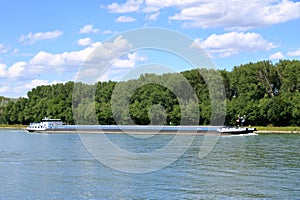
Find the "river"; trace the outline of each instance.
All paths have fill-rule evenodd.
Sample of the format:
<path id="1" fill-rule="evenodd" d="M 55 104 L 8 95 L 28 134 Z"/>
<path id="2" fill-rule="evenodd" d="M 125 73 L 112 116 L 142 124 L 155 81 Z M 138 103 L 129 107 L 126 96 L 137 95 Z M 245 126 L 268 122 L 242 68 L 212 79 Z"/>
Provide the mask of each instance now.
<path id="1" fill-rule="evenodd" d="M 211 152 L 205 158 L 199 158 L 198 153 L 204 138 L 203 136 L 197 136 L 184 154 L 174 162 L 159 170 L 146 173 L 126 173 L 111 168 L 103 164 L 92 156 L 85 147 L 77 134 L 29 134 L 22 130 L 0 129 L 0 199 L 300 199 L 300 135 L 278 135 L 274 134 L 243 136 L 224 136 L 220 137 Z M 140 141 L 141 145 L 133 145 L 136 151 L 150 152 L 167 144 L 175 136 L 169 135 L 157 135 L 147 139 L 137 139 L 130 136 L 118 134 L 111 134 L 107 138 L 124 148 L 134 142 Z M 96 136 L 90 134 L 91 138 Z M 156 158 L 158 163 L 160 158 Z"/>

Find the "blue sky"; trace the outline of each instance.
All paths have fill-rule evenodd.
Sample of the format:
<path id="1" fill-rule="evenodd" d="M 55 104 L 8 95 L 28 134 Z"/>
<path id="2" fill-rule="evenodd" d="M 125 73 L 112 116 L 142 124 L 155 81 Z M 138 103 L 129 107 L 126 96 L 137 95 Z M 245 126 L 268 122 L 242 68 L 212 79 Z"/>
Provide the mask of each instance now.
<path id="1" fill-rule="evenodd" d="M 42 1 L 30 0 L 0 0 L 0 96 L 15 97 L 26 96 L 27 92 L 39 85 L 46 85 L 61 82 L 73 81 L 81 65 L 93 51 L 107 39 L 129 30 L 147 27 L 157 27 L 169 29 L 184 34 L 206 51 L 218 69 L 230 70 L 236 65 L 263 60 L 270 60 L 275 63 L 280 59 L 300 59 L 300 2 L 289 0 L 225 0 L 221 1 L 203 0 L 139 0 L 109 1 L 91 0 L 87 1 L 79 0 L 74 1 L 68 0 L 46 0 Z M 139 52 L 131 52 L 115 60 L 113 72 L 101 80 L 116 80 L 123 73 L 120 69 L 130 70 L 139 65 L 144 65 L 148 63 L 155 63 L 172 66 L 181 70 L 185 70 L 185 62 L 181 62 L 171 56 L 161 55 L 157 52 L 143 51 Z M 186 66 L 187 70 L 191 66 Z"/>

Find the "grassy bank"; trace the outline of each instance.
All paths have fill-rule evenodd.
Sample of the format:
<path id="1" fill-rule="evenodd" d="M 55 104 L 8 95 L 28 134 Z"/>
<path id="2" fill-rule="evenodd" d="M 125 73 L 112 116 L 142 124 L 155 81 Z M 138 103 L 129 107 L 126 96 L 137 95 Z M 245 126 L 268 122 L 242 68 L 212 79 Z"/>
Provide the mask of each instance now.
<path id="1" fill-rule="evenodd" d="M 15 124 L 15 125 L 1 124 L 0 123 L 0 128 L 5 128 L 18 129 L 22 129 L 28 127 L 25 125 Z"/>
<path id="2" fill-rule="evenodd" d="M 258 131 L 256 132 L 261 133 L 296 133 L 300 134 L 300 127 L 290 127 L 292 126 L 286 127 L 278 127 L 268 126 L 264 127 L 262 126 L 258 126 L 256 127 Z"/>
<path id="3" fill-rule="evenodd" d="M 255 127 L 259 130 L 272 131 L 300 131 L 300 127 L 289 127 L 291 126 L 287 127 L 280 127 L 266 126 L 267 127 L 261 126 L 257 126 Z"/>

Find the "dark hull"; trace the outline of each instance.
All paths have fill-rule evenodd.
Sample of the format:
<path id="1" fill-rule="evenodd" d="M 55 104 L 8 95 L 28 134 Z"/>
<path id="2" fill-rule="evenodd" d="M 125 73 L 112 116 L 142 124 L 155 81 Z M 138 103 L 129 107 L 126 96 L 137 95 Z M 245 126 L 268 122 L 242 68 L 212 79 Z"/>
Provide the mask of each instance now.
<path id="1" fill-rule="evenodd" d="M 119 125 L 121 126 L 115 125 L 65 125 L 61 126 L 54 127 L 44 130 L 26 130 L 30 132 L 45 133 L 103 133 L 115 133 L 138 134 L 172 134 L 201 135 L 210 134 L 214 135 L 225 134 L 223 135 L 232 134 L 245 134 L 252 133 L 257 130 L 254 128 L 248 128 L 244 129 L 238 128 L 231 128 L 225 129 L 220 127 L 214 126 L 141 126 Z"/>
<path id="2" fill-rule="evenodd" d="M 218 129 L 218 133 L 219 132 L 223 134 L 231 134 L 235 135 L 242 134 L 247 134 L 252 133 L 257 130 L 255 129 L 257 128 L 221 128 L 223 129 Z"/>
<path id="3" fill-rule="evenodd" d="M 45 130 L 26 130 L 30 132 L 47 133 L 118 133 L 141 134 L 155 134 L 159 133 L 170 134 L 187 133 L 194 134 L 204 134 L 208 132 L 213 132 L 217 133 L 216 129 L 221 127 L 207 126 L 135 126 L 119 125 L 121 126 L 113 125 L 66 125 L 62 126 L 53 127 Z"/>

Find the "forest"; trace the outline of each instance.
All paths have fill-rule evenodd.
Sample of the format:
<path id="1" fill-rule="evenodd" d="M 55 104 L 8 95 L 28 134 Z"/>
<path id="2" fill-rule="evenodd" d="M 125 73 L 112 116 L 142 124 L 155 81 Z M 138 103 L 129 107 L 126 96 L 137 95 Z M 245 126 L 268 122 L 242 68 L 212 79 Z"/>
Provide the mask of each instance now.
<path id="1" fill-rule="evenodd" d="M 0 97 L 0 124 L 27 124 L 40 121 L 44 117 L 60 118 L 67 124 L 101 124 L 105 125 L 118 124 L 136 124 L 143 125 L 154 124 L 165 125 L 194 124 L 205 125 L 210 124 L 211 120 L 224 118 L 227 125 L 234 125 L 238 115 L 246 116 L 246 124 L 254 126 L 300 126 L 300 60 L 281 60 L 275 63 L 268 61 L 263 61 L 236 66 L 230 71 L 223 70 L 195 69 L 178 73 L 171 73 L 159 75 L 151 74 L 143 74 L 137 79 L 120 82 L 98 82 L 93 85 L 71 82 L 45 86 L 38 86 L 27 93 L 27 98 L 10 99 L 5 97 Z"/>

